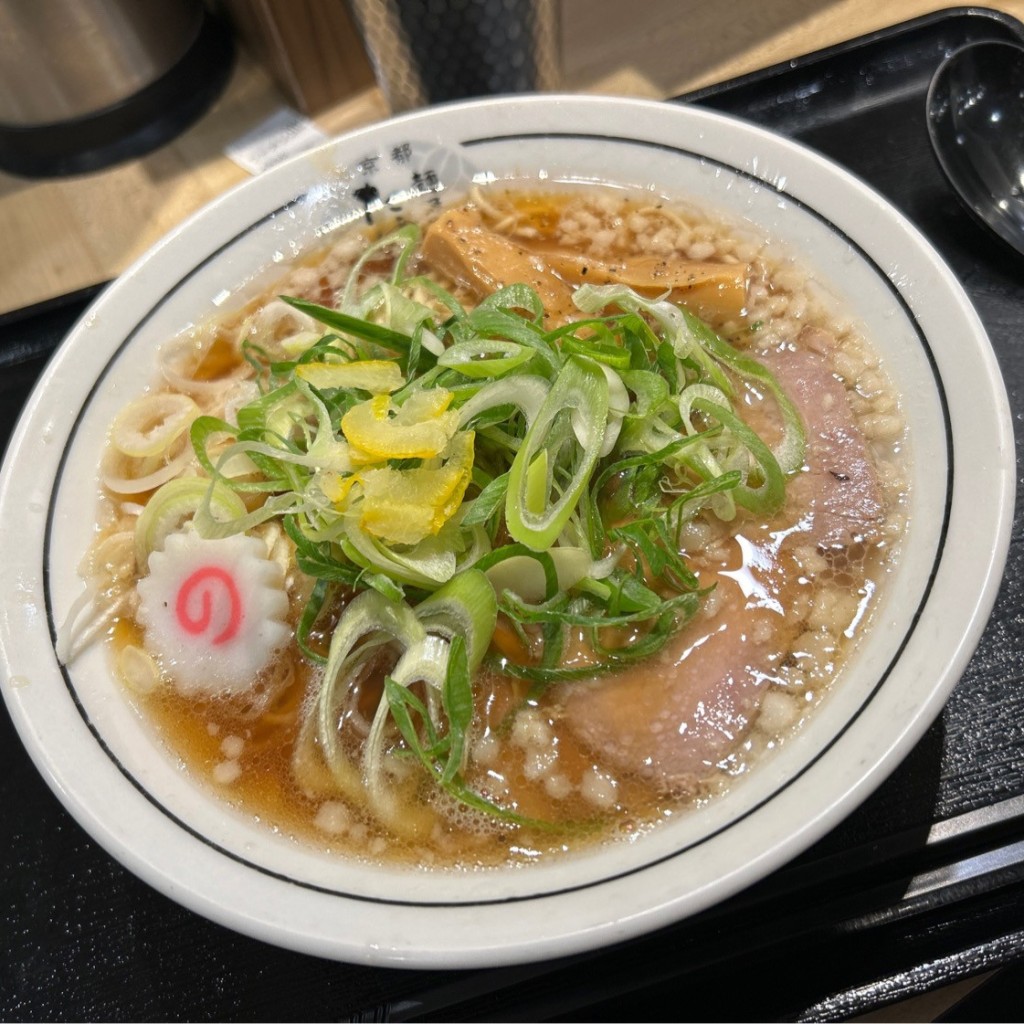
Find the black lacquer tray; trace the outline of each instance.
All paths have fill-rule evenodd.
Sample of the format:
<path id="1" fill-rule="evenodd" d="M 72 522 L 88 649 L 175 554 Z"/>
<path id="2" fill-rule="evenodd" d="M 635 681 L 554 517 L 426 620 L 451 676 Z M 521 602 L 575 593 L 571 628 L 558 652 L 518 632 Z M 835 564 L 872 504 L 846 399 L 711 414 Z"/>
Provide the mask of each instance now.
<path id="1" fill-rule="evenodd" d="M 114 862 L 67 815 L 33 768 L 5 712 L 0 712 L 0 1015 L 3 1019 L 176 1020 L 835 1020 L 983 971 L 1002 967 L 1001 992 L 1024 990 L 1024 605 L 1024 528 L 1019 497 L 1006 576 L 988 630 L 942 716 L 895 774 L 846 822 L 791 865 L 713 911 L 616 948 L 533 966 L 466 972 L 406 972 L 338 964 L 277 949 L 222 929 L 163 898 Z M 943 179 L 928 146 L 923 103 L 930 76 L 943 57 L 970 40 L 1024 38 L 1024 25 L 991 10 L 962 8 L 932 15 L 679 98 L 758 122 L 826 153 L 868 181 L 917 222 L 963 282 L 993 340 L 1017 420 L 1024 419 L 1024 261 L 978 227 Z M 21 405 L 50 353 L 93 295 L 81 293 L 0 318 L 0 443 L 5 445 Z M 1015 1008 L 1002 1018 L 994 998 L 948 1014 L 947 1019 L 1018 1019 Z"/>

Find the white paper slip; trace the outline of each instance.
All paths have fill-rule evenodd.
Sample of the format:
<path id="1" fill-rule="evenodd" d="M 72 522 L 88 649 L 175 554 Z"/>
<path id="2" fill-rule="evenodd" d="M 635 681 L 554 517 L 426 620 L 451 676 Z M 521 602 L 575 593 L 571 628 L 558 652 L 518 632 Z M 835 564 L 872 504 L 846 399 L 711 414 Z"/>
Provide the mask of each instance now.
<path id="1" fill-rule="evenodd" d="M 230 144 L 225 149 L 225 155 L 234 162 L 248 172 L 255 175 L 298 153 L 305 151 L 325 141 L 328 137 L 317 125 L 291 108 L 281 107 L 257 126 Z"/>

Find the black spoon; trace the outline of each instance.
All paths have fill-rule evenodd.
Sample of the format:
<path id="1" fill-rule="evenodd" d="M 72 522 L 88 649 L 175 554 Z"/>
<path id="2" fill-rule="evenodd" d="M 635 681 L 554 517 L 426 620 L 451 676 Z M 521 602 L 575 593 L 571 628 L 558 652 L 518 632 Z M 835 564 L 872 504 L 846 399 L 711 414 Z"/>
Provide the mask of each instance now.
<path id="1" fill-rule="evenodd" d="M 967 206 L 982 222 L 1024 255 L 1024 46 L 1013 42 L 989 41 L 970 44 L 951 54 L 934 73 L 927 96 L 927 122 L 932 145 L 942 169 Z"/>

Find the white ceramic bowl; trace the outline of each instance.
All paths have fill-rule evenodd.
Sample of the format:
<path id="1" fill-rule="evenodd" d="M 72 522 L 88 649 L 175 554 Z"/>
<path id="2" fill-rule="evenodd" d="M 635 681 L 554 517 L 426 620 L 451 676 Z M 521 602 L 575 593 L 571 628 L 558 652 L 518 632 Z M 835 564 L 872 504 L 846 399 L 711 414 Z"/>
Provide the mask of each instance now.
<path id="1" fill-rule="evenodd" d="M 58 351 L 28 405 L 5 462 L 0 499 L 1 592 L 0 657 L 4 695 L 26 747 L 55 792 L 91 835 L 134 872 L 177 901 L 238 931 L 321 956 L 376 964 L 465 967 L 546 958 L 614 942 L 692 914 L 750 884 L 797 854 L 847 815 L 905 756 L 939 711 L 970 657 L 993 603 L 1007 549 L 1015 474 L 1009 409 L 998 370 L 982 326 L 953 276 L 913 226 L 868 187 L 813 152 L 750 125 L 697 109 L 649 102 L 575 97 L 534 97 L 457 105 L 420 112 L 355 133 L 275 169 L 223 197 L 166 238 L 104 293 Z M 191 781 L 122 698 L 98 647 L 63 669 L 54 656 L 54 632 L 80 588 L 75 569 L 93 531 L 97 454 L 114 413 L 152 378 L 157 345 L 280 272 L 280 263 L 374 206 L 442 198 L 470 183 L 506 177 L 607 182 L 702 201 L 759 225 L 769 238 L 798 253 L 862 324 L 901 390 L 913 451 L 911 520 L 898 571 L 842 682 L 796 739 L 723 798 L 633 843 L 603 847 L 561 863 L 476 873 L 373 868 L 327 857 L 258 826 Z"/>

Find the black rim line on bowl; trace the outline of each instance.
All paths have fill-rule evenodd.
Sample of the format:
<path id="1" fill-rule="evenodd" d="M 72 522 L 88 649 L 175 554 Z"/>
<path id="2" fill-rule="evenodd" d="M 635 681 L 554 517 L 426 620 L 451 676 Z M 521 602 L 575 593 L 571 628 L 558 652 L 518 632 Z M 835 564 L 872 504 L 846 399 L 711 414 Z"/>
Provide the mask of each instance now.
<path id="1" fill-rule="evenodd" d="M 188 824 L 151 794 L 113 752 L 90 717 L 77 692 L 67 667 L 57 660 L 57 666 L 80 717 L 104 753 L 127 781 L 156 809 L 183 831 L 222 856 L 275 880 L 285 882 L 310 891 L 365 903 L 420 908 L 472 908 L 545 899 L 606 884 L 634 875 L 671 860 L 714 839 L 764 807 L 816 765 L 856 722 L 884 685 L 914 633 L 927 604 L 944 554 L 951 510 L 954 477 L 952 428 L 944 385 L 927 338 L 907 301 L 873 258 L 860 245 L 815 208 L 771 182 L 725 162 L 677 146 L 649 140 L 591 133 L 525 132 L 463 140 L 459 145 L 464 148 L 496 143 L 514 143 L 526 140 L 589 140 L 657 149 L 716 166 L 771 190 L 820 222 L 858 253 L 891 292 L 915 331 L 931 370 L 942 411 L 947 455 L 946 492 L 942 523 L 931 570 L 910 623 L 891 660 L 874 687 L 841 728 L 815 756 L 765 798 L 722 826 L 682 847 L 632 868 L 587 882 L 520 896 L 468 901 L 422 901 L 385 898 L 321 886 L 263 866 L 225 848 Z M 170 297 L 213 260 L 257 228 L 302 202 L 308 193 L 303 193 L 253 222 L 190 268 L 142 317 L 113 352 L 79 408 L 63 449 L 48 503 L 42 575 L 46 613 L 52 645 L 56 645 L 57 630 L 51 596 L 49 558 L 54 526 L 56 498 L 63 478 L 66 461 L 85 412 L 121 353 Z"/>

